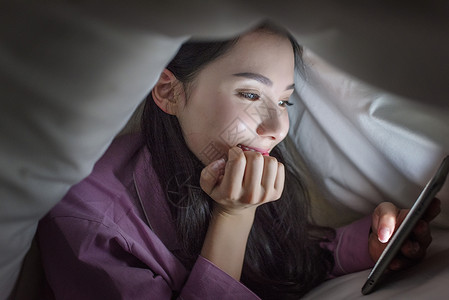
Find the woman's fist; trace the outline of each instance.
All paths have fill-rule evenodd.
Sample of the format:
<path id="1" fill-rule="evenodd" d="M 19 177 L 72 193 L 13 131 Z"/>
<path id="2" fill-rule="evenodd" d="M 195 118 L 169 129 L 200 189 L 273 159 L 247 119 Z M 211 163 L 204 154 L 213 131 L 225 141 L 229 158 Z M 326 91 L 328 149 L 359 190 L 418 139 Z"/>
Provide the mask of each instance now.
<path id="1" fill-rule="evenodd" d="M 255 208 L 262 204 L 279 199 L 282 193 L 284 185 L 285 175 L 284 165 L 278 162 L 276 158 L 269 156 L 263 156 L 260 152 L 244 151 L 238 147 L 232 147 L 228 153 L 228 160 L 221 159 L 213 162 L 203 169 L 200 180 L 201 187 L 217 204 L 222 209 L 231 214 L 237 214 L 250 207 Z"/>

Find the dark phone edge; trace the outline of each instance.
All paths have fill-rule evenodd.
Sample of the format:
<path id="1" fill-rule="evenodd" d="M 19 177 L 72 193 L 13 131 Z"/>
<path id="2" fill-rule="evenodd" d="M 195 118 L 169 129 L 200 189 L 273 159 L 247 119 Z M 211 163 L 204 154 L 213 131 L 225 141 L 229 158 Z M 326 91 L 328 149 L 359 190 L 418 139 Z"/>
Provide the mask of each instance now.
<path id="1" fill-rule="evenodd" d="M 449 170 L 449 154 L 442 161 L 437 171 L 427 184 L 418 197 L 404 221 L 394 234 L 389 243 L 382 253 L 382 254 L 370 273 L 361 290 L 363 295 L 367 295 L 373 291 L 382 277 L 383 273 L 390 263 L 393 258 L 399 250 L 403 243 L 410 233 L 417 222 L 430 204 L 433 199 L 443 186 L 446 180 Z M 419 214 L 415 214 L 417 210 Z M 407 225 L 407 228 L 403 228 Z M 410 227 L 410 222 L 412 222 Z"/>

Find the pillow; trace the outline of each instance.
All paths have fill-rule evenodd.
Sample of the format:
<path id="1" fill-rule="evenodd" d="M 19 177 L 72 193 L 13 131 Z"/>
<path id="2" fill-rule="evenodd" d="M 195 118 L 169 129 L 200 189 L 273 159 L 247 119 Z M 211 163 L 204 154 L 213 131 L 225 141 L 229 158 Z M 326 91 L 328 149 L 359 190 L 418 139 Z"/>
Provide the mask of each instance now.
<path id="1" fill-rule="evenodd" d="M 242 11 L 226 10 L 227 20 L 239 13 L 247 16 L 224 26 L 216 14 L 225 12 L 217 6 L 215 14 L 203 14 L 203 3 L 178 3 L 189 9 L 173 12 L 170 6 L 139 3 L 106 2 L 96 1 L 73 3 L 49 2 L 36 4 L 18 1 L 1 3 L 0 36 L 0 136 L 1 142 L 0 154 L 0 299 L 6 298 L 10 293 L 19 272 L 22 261 L 31 244 L 38 222 L 64 195 L 70 186 L 80 181 L 91 172 L 94 164 L 125 125 L 132 114 L 157 81 L 162 70 L 176 53 L 181 44 L 193 34 L 204 37 L 228 37 L 245 30 L 258 21 Z M 201 17 L 192 22 L 187 10 L 197 10 Z M 210 21 L 210 26 L 204 26 L 201 20 Z"/>
<path id="2" fill-rule="evenodd" d="M 2 141 L 0 160 L 0 299 L 6 298 L 10 291 L 18 274 L 22 260 L 30 245 L 39 219 L 64 196 L 69 187 L 89 174 L 95 162 L 101 155 L 157 80 L 160 72 L 186 37 L 167 37 L 156 33 L 129 31 L 125 29 L 110 28 L 101 23 L 72 16 L 67 12 L 41 11 L 22 10 L 2 11 L 2 27 L 7 27 L 9 31 L 2 31 L 0 50 L 0 89 L 1 93 L 0 110 L 0 137 Z"/>

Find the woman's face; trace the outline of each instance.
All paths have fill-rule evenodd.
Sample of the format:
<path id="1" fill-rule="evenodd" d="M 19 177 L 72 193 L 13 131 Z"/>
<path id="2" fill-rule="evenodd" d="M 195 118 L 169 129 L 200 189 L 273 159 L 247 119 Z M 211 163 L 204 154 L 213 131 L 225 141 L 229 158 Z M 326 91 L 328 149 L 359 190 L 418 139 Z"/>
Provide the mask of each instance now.
<path id="1" fill-rule="evenodd" d="M 245 150 L 251 150 L 260 152 L 266 155 L 280 142 L 284 139 L 288 132 L 289 122 L 286 103 L 293 91 L 294 75 L 294 55 L 292 45 L 287 38 L 270 33 L 258 31 L 243 35 L 234 46 L 224 55 L 209 64 L 199 72 L 193 83 L 189 87 L 188 100 L 183 99 L 177 114 L 186 142 L 191 151 L 206 165 L 217 159 L 226 156 L 231 147 L 238 146 Z"/>

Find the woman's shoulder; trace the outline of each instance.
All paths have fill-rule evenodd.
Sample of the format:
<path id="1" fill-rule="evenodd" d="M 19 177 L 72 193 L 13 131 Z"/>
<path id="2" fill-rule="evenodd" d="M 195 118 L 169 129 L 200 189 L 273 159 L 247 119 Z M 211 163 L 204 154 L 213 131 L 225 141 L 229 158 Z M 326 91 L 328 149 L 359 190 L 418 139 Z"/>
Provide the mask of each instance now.
<path id="1" fill-rule="evenodd" d="M 140 167 L 135 165 L 142 162 L 141 157 L 147 155 L 144 144 L 139 134 L 130 134 L 116 138 L 95 165 L 90 175 L 77 184 L 71 187 L 62 200 L 49 213 L 50 217 L 67 216 L 71 216 L 93 220 L 100 219 L 104 221 L 107 218 L 116 219 L 120 219 L 120 215 L 128 213 L 135 208 L 134 189 L 134 185 L 133 174 L 135 169 Z"/>
<path id="2" fill-rule="evenodd" d="M 105 152 L 95 164 L 92 172 L 89 177 L 94 176 L 108 177 L 123 172 L 132 166 L 136 156 L 141 152 L 144 147 L 144 141 L 140 133 L 134 133 L 119 136 L 113 140 Z"/>

